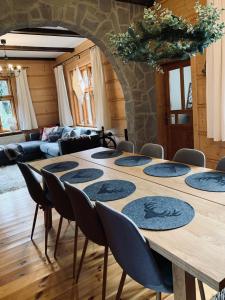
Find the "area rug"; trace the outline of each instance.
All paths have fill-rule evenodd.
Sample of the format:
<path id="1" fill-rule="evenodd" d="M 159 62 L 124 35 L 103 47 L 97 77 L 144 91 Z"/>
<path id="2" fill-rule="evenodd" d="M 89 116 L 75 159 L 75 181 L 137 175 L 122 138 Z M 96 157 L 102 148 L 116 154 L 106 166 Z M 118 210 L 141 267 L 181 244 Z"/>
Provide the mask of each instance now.
<path id="1" fill-rule="evenodd" d="M 193 207 L 187 203 L 179 199 L 163 196 L 147 196 L 133 201 L 128 204 L 123 208 L 122 212 L 132 220 L 138 227 L 143 229 L 160 231 L 164 230 L 168 230 L 178 228 L 186 225 L 191 222 L 194 217 L 195 213 Z"/>
<path id="2" fill-rule="evenodd" d="M 25 187 L 26 185 L 25 181 L 17 165 L 13 165 L 0 167 L 0 194 L 4 194 L 3 193 L 12 191 Z M 41 180 L 41 176 L 36 173 L 34 173 L 40 182 Z"/>

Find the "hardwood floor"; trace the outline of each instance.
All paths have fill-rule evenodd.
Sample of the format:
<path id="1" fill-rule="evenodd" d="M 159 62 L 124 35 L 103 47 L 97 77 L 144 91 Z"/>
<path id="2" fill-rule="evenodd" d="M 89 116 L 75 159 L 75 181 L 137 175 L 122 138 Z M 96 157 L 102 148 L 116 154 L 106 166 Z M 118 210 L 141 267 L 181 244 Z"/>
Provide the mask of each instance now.
<path id="1" fill-rule="evenodd" d="M 58 258 L 56 261 L 53 257 L 54 248 L 56 233 L 59 217 L 57 213 L 53 210 L 53 228 L 50 230 L 48 251 L 51 264 L 46 258 L 44 254 L 44 237 L 43 212 L 39 213 L 34 235 L 34 242 L 30 241 L 30 236 L 33 217 L 35 206 L 29 196 L 26 187 L 22 189 L 0 195 L 0 299 L 9 300 L 25 300 L 29 299 L 56 300 L 86 300 L 101 299 L 102 272 L 104 248 L 90 242 L 79 282 L 76 286 L 72 278 L 73 247 L 74 225 L 64 221 L 58 251 Z M 122 297 L 122 299 L 143 300 L 155 300 L 155 293 L 142 287 L 131 279 L 127 278 Z M 121 274 L 121 270 L 111 255 L 109 256 L 107 290 L 107 300 L 115 299 L 117 289 Z M 78 254 L 78 260 L 79 260 L 84 240 L 83 234 L 79 231 Z M 215 292 L 206 287 L 207 293 L 207 300 L 210 299 Z M 163 299 L 172 300 L 174 296 L 163 295 Z"/>

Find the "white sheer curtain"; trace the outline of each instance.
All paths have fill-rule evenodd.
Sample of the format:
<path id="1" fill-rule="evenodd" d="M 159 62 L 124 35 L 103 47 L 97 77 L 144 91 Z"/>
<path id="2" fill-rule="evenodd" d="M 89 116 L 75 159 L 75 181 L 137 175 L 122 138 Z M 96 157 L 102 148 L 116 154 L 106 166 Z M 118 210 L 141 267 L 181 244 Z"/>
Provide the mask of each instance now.
<path id="1" fill-rule="evenodd" d="M 78 100 L 79 112 L 80 120 L 82 124 L 84 122 L 83 109 L 82 107 L 84 99 L 85 93 L 85 84 L 82 75 L 78 66 L 77 66 L 75 70 L 73 71 L 72 82 L 72 86 L 76 96 Z"/>
<path id="2" fill-rule="evenodd" d="M 29 88 L 28 83 L 26 70 L 22 69 L 19 75 L 17 72 L 16 81 L 16 86 L 18 105 L 18 118 L 19 126 L 21 130 L 28 130 L 33 129 L 38 127 L 36 116 L 34 110 Z"/>
<path id="3" fill-rule="evenodd" d="M 56 82 L 56 87 L 57 89 L 58 101 L 59 117 L 60 125 L 65 126 L 72 126 L 73 124 L 73 120 L 69 103 L 69 101 L 64 77 L 63 66 L 61 65 L 55 68 L 54 69 L 55 76 Z"/>
<path id="4" fill-rule="evenodd" d="M 212 138 L 216 141 L 225 141 L 225 36 L 221 40 L 212 45 L 207 49 L 206 58 L 206 92 L 207 114 L 207 137 Z M 225 7 L 225 0 L 208 0 L 208 3 L 213 3 L 217 7 L 221 9 Z M 222 20 L 225 21 L 225 13 L 223 10 L 222 16 Z"/>
<path id="5" fill-rule="evenodd" d="M 96 46 L 90 50 L 91 63 L 92 67 L 93 85 L 93 90 L 95 102 L 96 118 L 96 125 L 99 129 L 103 125 L 105 129 L 109 129 L 111 126 L 111 119 L 108 102 L 106 97 L 105 80 L 104 76 L 100 49 Z"/>

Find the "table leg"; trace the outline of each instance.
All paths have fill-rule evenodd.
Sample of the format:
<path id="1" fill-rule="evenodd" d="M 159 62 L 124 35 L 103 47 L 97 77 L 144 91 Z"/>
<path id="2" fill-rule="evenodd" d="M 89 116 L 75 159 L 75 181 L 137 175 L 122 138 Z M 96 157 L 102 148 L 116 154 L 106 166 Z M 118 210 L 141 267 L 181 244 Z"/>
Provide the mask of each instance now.
<path id="1" fill-rule="evenodd" d="M 172 268 L 173 270 L 173 278 L 174 296 L 174 300 L 196 300 L 196 296 L 195 279 L 194 277 L 183 270 L 177 266 L 173 264 Z"/>

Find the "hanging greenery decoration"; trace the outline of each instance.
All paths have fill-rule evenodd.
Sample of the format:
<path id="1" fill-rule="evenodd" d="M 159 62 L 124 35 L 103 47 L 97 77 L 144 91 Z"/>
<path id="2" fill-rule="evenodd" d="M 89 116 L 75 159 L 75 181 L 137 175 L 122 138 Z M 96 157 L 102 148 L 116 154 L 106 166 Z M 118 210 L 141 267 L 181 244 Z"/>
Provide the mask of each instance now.
<path id="1" fill-rule="evenodd" d="M 140 62 L 146 62 L 151 66 L 158 71 L 162 71 L 160 64 L 171 59 L 182 60 L 189 58 L 197 53 L 203 53 L 205 48 L 223 37 L 225 25 L 220 19 L 222 11 L 211 4 L 207 5 L 202 5 L 197 1 L 195 5 L 196 17 L 196 21 L 193 25 L 183 18 L 173 15 L 172 11 L 162 8 L 160 4 L 154 3 L 153 7 L 144 10 L 143 19 L 130 25 L 126 33 L 109 34 L 109 40 L 113 53 L 121 58 L 125 62 L 133 61 Z"/>

